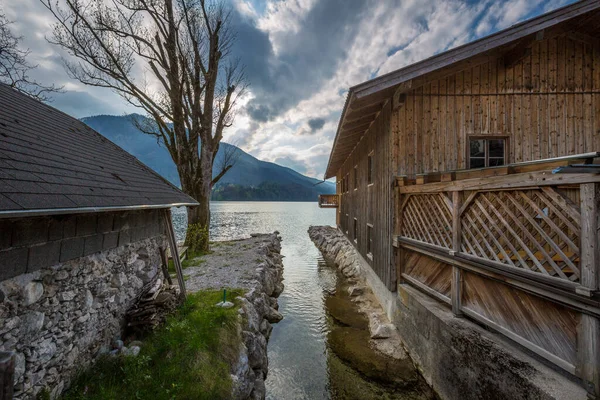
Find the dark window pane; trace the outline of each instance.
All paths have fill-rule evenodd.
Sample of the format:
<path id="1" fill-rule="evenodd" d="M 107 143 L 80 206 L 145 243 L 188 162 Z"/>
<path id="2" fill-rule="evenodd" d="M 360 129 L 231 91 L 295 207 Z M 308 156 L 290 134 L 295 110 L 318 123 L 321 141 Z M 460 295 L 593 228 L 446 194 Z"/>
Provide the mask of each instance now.
<path id="1" fill-rule="evenodd" d="M 492 139 L 494 140 L 489 140 L 489 157 L 497 157 L 504 158 L 504 147 L 505 141 L 502 139 Z"/>
<path id="2" fill-rule="evenodd" d="M 476 168 L 481 168 L 485 167 L 485 159 L 483 158 L 471 158 L 470 161 L 470 167 L 471 169 Z"/>
<path id="3" fill-rule="evenodd" d="M 490 158 L 489 161 L 489 166 L 491 167 L 496 166 L 500 166 L 504 165 L 504 159 L 502 158 Z"/>
<path id="4" fill-rule="evenodd" d="M 485 157 L 485 140 L 481 139 L 476 139 L 478 140 L 471 140 L 470 143 L 470 156 L 473 157 Z"/>

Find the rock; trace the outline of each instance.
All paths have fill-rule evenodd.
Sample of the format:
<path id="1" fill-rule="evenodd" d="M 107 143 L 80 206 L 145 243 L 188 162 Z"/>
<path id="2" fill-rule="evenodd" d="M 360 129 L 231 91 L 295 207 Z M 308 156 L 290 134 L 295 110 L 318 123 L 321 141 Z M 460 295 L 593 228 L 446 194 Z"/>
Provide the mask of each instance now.
<path id="1" fill-rule="evenodd" d="M 45 315 L 41 312 L 37 311 L 33 311 L 24 315 L 22 319 L 21 333 L 25 336 L 31 337 L 35 335 L 42 329 L 44 322 Z"/>
<path id="2" fill-rule="evenodd" d="M 83 304 L 85 308 L 90 308 L 93 306 L 94 298 L 90 290 L 88 289 L 87 288 L 84 297 L 84 302 Z"/>
<path id="3" fill-rule="evenodd" d="M 89 314 L 85 314 L 78 318 L 77 321 L 79 323 L 83 323 L 90 319 L 90 314 L 88 313 Z"/>
<path id="4" fill-rule="evenodd" d="M 111 350 L 109 346 L 107 345 L 102 345 L 98 350 L 97 355 L 99 356 L 109 354 Z"/>
<path id="5" fill-rule="evenodd" d="M 328 336 L 328 342 L 331 349 L 338 357 L 347 363 L 352 367 L 369 378 L 396 387 L 404 387 L 412 385 L 416 383 L 418 379 L 418 375 L 410 358 L 399 360 L 389 357 L 374 350 L 369 345 L 369 332 L 365 330 L 361 330 L 353 328 L 344 327 L 333 329 Z"/>
<path id="6" fill-rule="evenodd" d="M 260 374 L 256 374 L 256 377 L 254 383 L 254 387 L 250 397 L 250 399 L 255 400 L 261 400 L 265 399 L 266 395 L 266 389 L 264 381 L 264 377 Z"/>
<path id="7" fill-rule="evenodd" d="M 26 359 L 23 353 L 19 352 L 15 353 L 15 361 L 14 378 L 14 382 L 19 382 L 21 378 L 25 372 L 26 368 Z"/>
<path id="8" fill-rule="evenodd" d="M 126 356 L 131 356 L 135 357 L 136 356 L 140 353 L 141 349 L 139 346 L 132 346 L 128 347 L 122 347 L 121 350 L 122 354 L 123 354 Z"/>
<path id="9" fill-rule="evenodd" d="M 76 293 L 73 291 L 66 291 L 59 293 L 59 295 L 58 296 L 60 301 L 65 302 L 73 300 L 76 296 Z"/>
<path id="10" fill-rule="evenodd" d="M 247 348 L 242 343 L 242 347 L 236 365 L 233 367 L 232 380 L 233 387 L 232 394 L 233 399 L 248 399 L 254 387 L 254 382 L 256 377 L 253 370 L 251 369 L 249 365 Z"/>
<path id="11" fill-rule="evenodd" d="M 114 348 L 115 348 L 119 350 L 123 348 L 124 344 L 124 342 L 122 340 L 118 339 L 116 340 L 115 340 L 113 344 Z"/>
<path id="12" fill-rule="evenodd" d="M 69 277 L 69 273 L 65 270 L 58 270 L 54 275 L 54 279 L 57 281 L 61 281 L 66 279 Z"/>
<path id="13" fill-rule="evenodd" d="M 273 329 L 273 326 L 265 319 L 264 318 L 260 326 L 260 331 L 267 340 L 270 338 L 271 333 Z"/>
<path id="14" fill-rule="evenodd" d="M 46 339 L 38 345 L 37 349 L 39 356 L 38 362 L 45 363 L 49 361 L 55 354 L 57 350 L 57 346 L 52 339 Z"/>
<path id="15" fill-rule="evenodd" d="M 242 304 L 240 311 L 241 311 L 242 315 L 245 319 L 247 329 L 252 332 L 258 332 L 259 330 L 261 320 L 253 305 L 249 302 L 246 298 L 238 297 Z"/>
<path id="16" fill-rule="evenodd" d="M 79 356 L 79 351 L 78 347 L 73 347 L 71 351 L 66 355 L 65 360 L 67 366 L 70 367 L 74 365 Z"/>
<path id="17" fill-rule="evenodd" d="M 216 307 L 225 308 L 230 308 L 234 306 L 234 303 L 227 301 L 221 301 L 215 305 Z"/>
<path id="18" fill-rule="evenodd" d="M 260 334 L 253 333 L 244 331 L 242 335 L 244 339 L 244 343 L 248 351 L 249 366 L 254 369 L 255 368 L 261 368 L 264 372 L 267 368 L 268 362 L 266 349 L 267 345 L 265 337 Z"/>
<path id="19" fill-rule="evenodd" d="M 21 320 L 18 316 L 14 316 L 16 317 L 9 318 L 5 320 L 3 325 L 1 326 L 0 327 L 0 332 L 7 332 L 12 330 L 16 328 L 20 325 Z"/>
<path id="20" fill-rule="evenodd" d="M 384 339 L 388 338 L 392 335 L 396 328 L 391 324 L 381 324 L 376 327 L 371 335 L 372 340 L 373 339 Z"/>
<path id="21" fill-rule="evenodd" d="M 122 272 L 120 272 L 113 275 L 111 279 L 111 286 L 114 288 L 120 288 L 126 285 L 128 281 L 126 275 Z"/>
<path id="22" fill-rule="evenodd" d="M 356 305 L 346 298 L 334 296 L 328 296 L 325 300 L 325 304 L 327 311 L 331 317 L 335 319 L 338 323 L 342 325 L 359 329 L 368 329 L 368 320 L 363 314 L 359 313 Z"/>
<path id="23" fill-rule="evenodd" d="M 23 305 L 27 306 L 35 303 L 41 299 L 44 293 L 44 287 L 42 283 L 33 281 L 24 286 L 22 293 L 23 301 Z"/>
<path id="24" fill-rule="evenodd" d="M 275 323 L 279 322 L 283 319 L 283 315 L 276 310 L 272 308 L 268 307 L 268 311 L 265 315 L 266 320 L 270 323 Z"/>
<path id="25" fill-rule="evenodd" d="M 348 292 L 349 296 L 354 297 L 364 294 L 364 288 L 355 286 L 348 288 Z"/>

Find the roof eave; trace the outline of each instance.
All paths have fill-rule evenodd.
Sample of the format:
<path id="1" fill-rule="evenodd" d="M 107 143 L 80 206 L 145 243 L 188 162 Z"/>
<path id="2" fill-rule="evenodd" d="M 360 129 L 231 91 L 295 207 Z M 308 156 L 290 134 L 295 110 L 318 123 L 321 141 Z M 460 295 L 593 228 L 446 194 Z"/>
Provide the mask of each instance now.
<path id="1" fill-rule="evenodd" d="M 0 219 L 15 218 L 19 218 L 39 216 L 62 215 L 91 213 L 133 211 L 157 209 L 165 209 L 174 207 L 189 206 L 196 206 L 200 204 L 196 202 L 185 202 L 183 203 L 175 203 L 148 205 L 120 206 L 98 207 L 59 208 L 25 210 L 10 210 L 0 211 Z"/>

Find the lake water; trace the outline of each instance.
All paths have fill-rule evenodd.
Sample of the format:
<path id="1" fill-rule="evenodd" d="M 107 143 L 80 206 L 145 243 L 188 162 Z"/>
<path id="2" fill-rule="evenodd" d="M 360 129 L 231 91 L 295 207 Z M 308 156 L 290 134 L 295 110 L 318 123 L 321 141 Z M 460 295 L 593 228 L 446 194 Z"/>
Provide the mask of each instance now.
<path id="1" fill-rule="evenodd" d="M 272 202 L 212 202 L 211 207 L 211 240 L 227 240 L 247 237 L 252 233 L 267 233 L 278 230 L 282 238 L 285 289 L 279 298 L 279 310 L 285 318 L 275 325 L 268 346 L 269 372 L 266 382 L 267 399 L 289 400 L 304 399 L 314 400 L 335 398 L 341 382 L 350 382 L 352 395 L 337 396 L 341 398 L 376 399 L 416 398 L 407 393 L 399 397 L 395 393 L 365 379 L 353 370 L 344 366 L 327 345 L 327 335 L 333 327 L 332 319 L 328 317 L 325 305 L 325 297 L 334 294 L 339 283 L 336 269 L 326 263 L 321 254 L 311 241 L 307 232 L 309 225 L 335 225 L 335 209 L 320 209 L 316 203 Z M 173 210 L 173 218 L 178 240 L 183 240 L 186 217 L 184 208 Z"/>

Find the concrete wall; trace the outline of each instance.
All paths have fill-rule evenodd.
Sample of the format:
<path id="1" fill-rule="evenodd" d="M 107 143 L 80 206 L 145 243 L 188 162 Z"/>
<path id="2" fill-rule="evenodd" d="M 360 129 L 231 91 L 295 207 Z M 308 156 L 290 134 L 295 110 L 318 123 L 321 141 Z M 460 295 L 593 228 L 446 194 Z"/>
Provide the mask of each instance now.
<path id="1" fill-rule="evenodd" d="M 0 349 L 16 352 L 15 389 L 16 399 L 34 398 L 41 390 L 46 389 L 55 397 L 66 387 L 76 372 L 109 348 L 108 344 L 121 332 L 125 313 L 143 286 L 154 278 L 160 269 L 160 256 L 158 248 L 167 246 L 158 210 L 152 211 L 43 218 L 24 220 L 2 221 L 3 248 L 0 253 Z"/>

